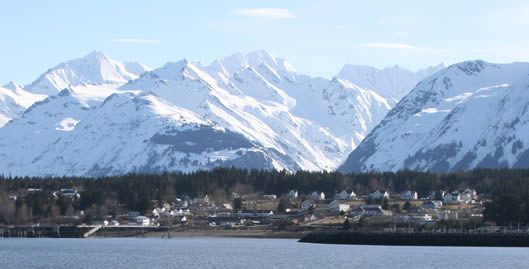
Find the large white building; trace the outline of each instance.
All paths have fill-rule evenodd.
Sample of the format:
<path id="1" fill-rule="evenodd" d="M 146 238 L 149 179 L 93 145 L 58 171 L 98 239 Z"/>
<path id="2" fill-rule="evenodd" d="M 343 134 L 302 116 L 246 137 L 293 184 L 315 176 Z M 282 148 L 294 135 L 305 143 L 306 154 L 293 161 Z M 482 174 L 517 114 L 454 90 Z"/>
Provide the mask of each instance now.
<path id="1" fill-rule="evenodd" d="M 352 211 L 353 216 L 354 215 L 361 216 L 391 216 L 393 212 L 386 210 L 382 209 L 381 205 L 361 205 Z"/>
<path id="2" fill-rule="evenodd" d="M 373 200 L 378 200 L 389 199 L 389 193 L 386 191 L 382 192 L 378 190 L 377 190 L 374 192 L 369 194 L 368 197 Z"/>
<path id="3" fill-rule="evenodd" d="M 138 216 L 134 218 L 134 223 L 135 225 L 144 226 L 149 226 L 150 224 L 150 218 L 149 218 L 145 216 Z"/>
<path id="4" fill-rule="evenodd" d="M 411 200 L 416 200 L 418 199 L 418 195 L 416 191 L 412 191 L 408 190 L 400 193 L 400 200 L 408 201 Z"/>
<path id="5" fill-rule="evenodd" d="M 319 193 L 316 191 L 315 191 L 311 194 L 311 198 L 314 200 L 325 200 L 325 196 L 324 192 Z"/>
<path id="6" fill-rule="evenodd" d="M 347 191 L 343 190 L 342 192 L 338 193 L 335 195 L 335 199 L 340 200 L 352 200 L 356 199 L 356 193 L 353 191 L 352 190 L 349 194 Z"/>
<path id="7" fill-rule="evenodd" d="M 458 191 L 453 191 L 455 192 L 447 193 L 443 198 L 443 202 L 446 204 L 458 204 L 462 202 L 461 195 Z"/>
<path id="8" fill-rule="evenodd" d="M 477 194 L 475 190 L 472 190 L 467 188 L 462 192 L 461 193 L 461 199 L 463 203 L 471 203 L 477 198 Z"/>
<path id="9" fill-rule="evenodd" d="M 297 190 L 291 190 L 287 195 L 288 199 L 293 200 L 297 198 L 298 197 L 298 193 Z"/>
<path id="10" fill-rule="evenodd" d="M 343 203 L 342 203 L 338 200 L 333 200 L 328 206 L 328 210 L 331 212 L 342 212 L 340 211 L 346 212 L 350 210 L 350 208 L 349 204 Z"/>

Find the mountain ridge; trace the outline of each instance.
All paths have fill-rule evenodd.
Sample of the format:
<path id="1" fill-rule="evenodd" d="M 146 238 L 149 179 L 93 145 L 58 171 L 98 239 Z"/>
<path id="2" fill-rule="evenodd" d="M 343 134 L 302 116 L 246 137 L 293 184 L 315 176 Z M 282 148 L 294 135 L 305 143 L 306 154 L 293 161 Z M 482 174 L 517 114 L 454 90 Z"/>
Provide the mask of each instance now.
<path id="1" fill-rule="evenodd" d="M 82 58 L 72 60 L 51 69 L 29 86 L 25 91 L 38 91 L 41 85 L 49 85 L 47 97 L 11 119 L 0 131 L 0 160 L 5 160 L 0 166 L 0 171 L 8 171 L 13 175 L 54 175 L 98 176 L 137 172 L 191 171 L 222 166 L 293 171 L 300 170 L 335 170 L 392 107 L 391 102 L 378 94 L 376 89 L 366 89 L 342 78 L 324 79 L 298 74 L 288 62 L 265 51 L 259 51 L 246 54 L 240 53 L 218 59 L 206 66 L 185 59 L 132 75 L 124 70 L 126 63 L 109 58 L 96 51 Z M 113 66 L 112 72 L 103 66 Z M 72 70 L 72 74 L 65 74 L 65 70 Z"/>
<path id="2" fill-rule="evenodd" d="M 404 169 L 441 172 L 465 170 L 478 168 L 527 167 L 528 142 L 523 132 L 528 131 L 526 113 L 528 106 L 526 91 L 529 84 L 529 63 L 494 64 L 479 60 L 474 60 L 452 65 L 420 82 L 397 106 L 393 108 L 381 122 L 351 154 L 339 170 L 343 172 L 378 171 L 393 171 Z"/>
<path id="3" fill-rule="evenodd" d="M 84 83 L 91 84 L 116 84 L 123 83 L 129 80 L 137 77 L 142 73 L 150 69 L 140 63 L 127 63 L 109 58 L 100 51 L 95 50 L 85 56 L 61 63 L 49 69 L 32 83 L 24 87 L 28 91 L 39 94 L 55 94 L 62 89 L 79 85 Z"/>

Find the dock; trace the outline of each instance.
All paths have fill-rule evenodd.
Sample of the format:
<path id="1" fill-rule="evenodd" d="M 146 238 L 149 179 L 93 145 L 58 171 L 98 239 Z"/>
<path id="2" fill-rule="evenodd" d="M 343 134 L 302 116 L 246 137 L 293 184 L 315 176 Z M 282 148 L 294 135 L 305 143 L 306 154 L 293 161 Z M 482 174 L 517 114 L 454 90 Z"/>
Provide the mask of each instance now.
<path id="1" fill-rule="evenodd" d="M 168 226 L 111 226 L 89 225 L 83 225 L 79 226 L 0 226 L 0 238 L 37 238 L 41 237 L 54 238 L 95 238 L 118 237 L 145 237 L 146 234 L 151 233 L 161 233 L 162 238 L 171 238 L 170 230 Z"/>

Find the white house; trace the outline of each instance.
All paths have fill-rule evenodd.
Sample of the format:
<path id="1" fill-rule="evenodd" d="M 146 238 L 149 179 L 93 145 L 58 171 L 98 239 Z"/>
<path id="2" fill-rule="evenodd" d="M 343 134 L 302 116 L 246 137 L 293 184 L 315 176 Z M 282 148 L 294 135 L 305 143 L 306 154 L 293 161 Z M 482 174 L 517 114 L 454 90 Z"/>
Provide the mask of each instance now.
<path id="1" fill-rule="evenodd" d="M 431 200 L 442 200 L 446 194 L 446 191 L 441 190 L 439 191 L 431 191 L 429 194 L 428 199 Z M 436 197 L 439 196 L 441 197 Z"/>
<path id="2" fill-rule="evenodd" d="M 270 194 L 262 196 L 265 198 L 263 199 L 270 200 L 276 200 L 277 198 L 278 197 L 274 194 Z"/>
<path id="3" fill-rule="evenodd" d="M 351 193 L 346 192 L 348 191 L 343 190 L 343 191 L 335 195 L 335 198 L 339 200 L 352 200 L 356 198 L 356 194 L 352 190 Z"/>
<path id="4" fill-rule="evenodd" d="M 305 200 L 301 205 L 301 211 L 307 211 L 313 208 L 315 205 L 314 201 L 310 200 Z"/>
<path id="5" fill-rule="evenodd" d="M 149 226 L 150 224 L 150 219 L 148 217 L 144 216 L 138 216 L 134 218 L 134 222 L 136 225 L 143 226 Z"/>
<path id="6" fill-rule="evenodd" d="M 205 197 L 200 197 L 196 198 L 193 200 L 193 204 L 204 205 L 209 205 L 210 202 L 209 197 L 208 195 L 203 196 Z"/>
<path id="7" fill-rule="evenodd" d="M 181 208 L 179 209 L 172 210 L 170 213 L 170 216 L 184 216 L 191 215 L 190 211 L 189 209 L 185 209 L 185 210 Z"/>
<path id="8" fill-rule="evenodd" d="M 311 198 L 314 200 L 325 200 L 325 196 L 324 192 L 319 193 L 316 191 L 315 191 L 311 194 Z"/>
<path id="9" fill-rule="evenodd" d="M 350 208 L 349 204 L 343 203 L 342 204 L 339 200 L 335 200 L 328 204 L 328 210 L 331 212 L 342 212 L 340 211 L 346 212 L 350 210 Z"/>
<path id="10" fill-rule="evenodd" d="M 473 199 L 472 200 L 472 195 L 471 193 L 463 192 L 462 192 L 460 196 L 461 198 L 461 202 L 466 203 L 471 203 Z"/>
<path id="11" fill-rule="evenodd" d="M 418 195 L 416 191 L 412 191 L 408 190 L 400 193 L 400 200 L 408 201 L 411 200 L 416 200 L 418 199 Z"/>
<path id="12" fill-rule="evenodd" d="M 76 198 L 80 198 L 80 194 L 78 192 L 76 188 L 63 188 L 56 192 L 55 192 L 56 194 L 70 199 Z"/>
<path id="13" fill-rule="evenodd" d="M 183 210 L 181 208 L 179 209 L 175 209 L 171 211 L 170 212 L 170 216 L 183 216 L 184 214 Z"/>
<path id="14" fill-rule="evenodd" d="M 471 189 L 466 189 L 472 193 L 472 199 L 475 199 L 473 200 L 477 199 L 477 193 L 475 189 L 469 190 Z"/>
<path id="15" fill-rule="evenodd" d="M 447 193 L 443 198 L 443 202 L 446 204 L 457 204 L 461 202 L 462 201 L 461 196 L 461 194 L 457 191 L 455 191 L 451 193 Z"/>
<path id="16" fill-rule="evenodd" d="M 298 193 L 297 190 L 291 190 L 287 195 L 288 199 L 293 200 L 297 198 L 298 197 Z"/>
<path id="17" fill-rule="evenodd" d="M 178 208 L 187 208 L 188 206 L 188 202 L 184 200 L 177 198 L 174 202 L 174 206 Z"/>
<path id="18" fill-rule="evenodd" d="M 369 194 L 368 197 L 373 200 L 378 200 L 389 199 L 389 193 L 386 191 L 383 192 L 383 193 L 378 190 L 377 190 L 374 192 Z"/>
<path id="19" fill-rule="evenodd" d="M 461 193 L 461 201 L 465 203 L 471 203 L 477 198 L 477 194 L 475 190 L 472 190 L 467 188 L 462 192 Z"/>
<path id="20" fill-rule="evenodd" d="M 382 209 L 381 205 L 361 205 L 352 211 L 352 215 L 369 216 L 391 216 L 393 212 Z"/>
<path id="21" fill-rule="evenodd" d="M 164 215 L 165 212 L 167 212 L 165 208 L 163 207 L 159 208 L 154 208 L 152 212 L 153 215 L 157 217 L 161 215 Z"/>

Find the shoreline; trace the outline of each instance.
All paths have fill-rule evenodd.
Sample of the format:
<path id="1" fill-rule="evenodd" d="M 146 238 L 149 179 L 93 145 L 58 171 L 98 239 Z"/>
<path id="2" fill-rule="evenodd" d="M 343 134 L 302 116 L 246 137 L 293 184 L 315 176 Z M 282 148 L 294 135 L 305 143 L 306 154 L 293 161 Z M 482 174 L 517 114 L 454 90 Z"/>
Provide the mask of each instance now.
<path id="1" fill-rule="evenodd" d="M 256 231 L 246 230 L 184 230 L 182 231 L 156 232 L 152 232 L 146 233 L 141 237 L 150 238 L 187 238 L 200 237 L 223 238 L 260 238 L 267 239 L 265 238 L 276 239 L 300 239 L 308 233 L 300 232 L 277 231 L 267 230 L 260 230 Z M 120 238 L 118 237 L 106 236 L 101 238 Z"/>
<path id="2" fill-rule="evenodd" d="M 27 226 L 14 226 L 12 227 L 0 227 L 0 238 L 174 238 L 207 237 L 255 238 L 279 238 L 300 239 L 309 233 L 309 231 L 282 231 L 270 229 L 217 229 L 213 228 L 211 229 L 172 227 L 165 226 L 157 227 L 140 227 L 118 226 L 114 227 L 104 226 L 41 226 L 37 227 Z"/>

